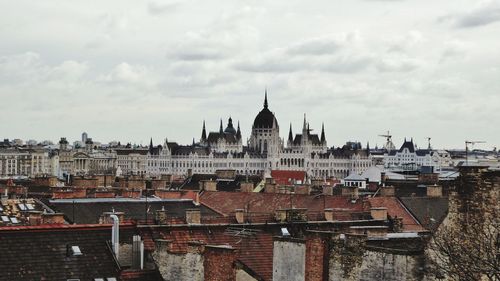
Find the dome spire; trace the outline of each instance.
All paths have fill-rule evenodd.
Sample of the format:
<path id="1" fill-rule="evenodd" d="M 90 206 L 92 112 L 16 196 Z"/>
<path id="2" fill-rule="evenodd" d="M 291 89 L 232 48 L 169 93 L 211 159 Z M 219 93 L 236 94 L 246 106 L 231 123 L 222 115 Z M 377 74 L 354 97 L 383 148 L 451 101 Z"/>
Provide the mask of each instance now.
<path id="1" fill-rule="evenodd" d="M 264 107 L 266 110 L 268 107 L 267 92 L 267 87 L 265 90 L 265 94 Z"/>

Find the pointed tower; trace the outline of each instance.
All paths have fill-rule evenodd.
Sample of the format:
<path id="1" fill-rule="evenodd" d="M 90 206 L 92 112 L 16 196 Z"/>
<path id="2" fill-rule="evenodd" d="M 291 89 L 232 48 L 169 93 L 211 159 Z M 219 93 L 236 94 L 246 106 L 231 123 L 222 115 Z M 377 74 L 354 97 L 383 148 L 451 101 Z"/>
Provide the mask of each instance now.
<path id="1" fill-rule="evenodd" d="M 267 87 L 265 90 L 265 96 L 264 105 L 264 109 L 268 109 L 268 105 L 267 94 Z"/>
<path id="2" fill-rule="evenodd" d="M 219 132 L 221 138 L 224 132 L 223 129 L 223 123 L 221 118 L 220 123 L 220 127 Z"/>
<path id="3" fill-rule="evenodd" d="M 203 122 L 202 132 L 200 141 L 201 143 L 205 143 L 207 139 L 206 131 L 205 120 Z"/>
<path id="4" fill-rule="evenodd" d="M 151 136 L 149 147 L 149 153 L 152 154 L 153 154 L 153 145 L 152 138 Z"/>
<path id="5" fill-rule="evenodd" d="M 290 123 L 289 133 L 288 138 L 288 145 L 290 146 L 293 142 L 293 137 L 292 128 L 292 124 Z"/>
<path id="6" fill-rule="evenodd" d="M 239 121 L 238 122 L 237 127 L 236 138 L 239 140 L 241 140 L 241 133 Z"/>
<path id="7" fill-rule="evenodd" d="M 322 127 L 321 138 L 321 142 L 324 146 L 326 143 L 326 141 L 324 129 L 324 123 L 322 123 Z"/>

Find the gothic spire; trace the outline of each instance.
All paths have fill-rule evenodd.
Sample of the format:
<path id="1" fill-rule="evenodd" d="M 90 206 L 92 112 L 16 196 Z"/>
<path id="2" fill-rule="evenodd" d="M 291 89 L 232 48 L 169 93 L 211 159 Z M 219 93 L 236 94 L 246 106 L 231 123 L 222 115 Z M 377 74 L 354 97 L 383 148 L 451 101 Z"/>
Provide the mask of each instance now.
<path id="1" fill-rule="evenodd" d="M 220 123 L 220 128 L 219 132 L 221 135 L 222 137 L 223 131 L 223 122 L 221 118 Z"/>
<path id="2" fill-rule="evenodd" d="M 324 123 L 322 123 L 322 127 L 321 138 L 321 143 L 325 143 L 326 139 L 325 136 L 324 127 Z"/>
<path id="3" fill-rule="evenodd" d="M 268 107 L 267 92 L 267 87 L 265 90 L 265 94 L 264 107 L 266 110 Z"/>
<path id="4" fill-rule="evenodd" d="M 207 138 L 206 134 L 205 119 L 203 122 L 202 134 L 201 139 L 202 143 L 204 140 L 205 142 Z"/>
<path id="5" fill-rule="evenodd" d="M 292 129 L 292 125 L 290 122 L 290 126 L 288 140 L 289 142 L 293 142 L 293 136 Z"/>
<path id="6" fill-rule="evenodd" d="M 149 151 L 151 155 L 153 150 L 153 145 L 152 136 L 150 140 Z"/>
<path id="7" fill-rule="evenodd" d="M 306 125 L 307 127 L 306 122 L 306 114 L 304 113 L 303 128 L 303 133 L 306 133 L 304 132 L 307 128 Z"/>
<path id="8" fill-rule="evenodd" d="M 241 139 L 241 133 L 239 121 L 238 122 L 237 127 L 237 131 L 236 135 L 237 139 Z"/>

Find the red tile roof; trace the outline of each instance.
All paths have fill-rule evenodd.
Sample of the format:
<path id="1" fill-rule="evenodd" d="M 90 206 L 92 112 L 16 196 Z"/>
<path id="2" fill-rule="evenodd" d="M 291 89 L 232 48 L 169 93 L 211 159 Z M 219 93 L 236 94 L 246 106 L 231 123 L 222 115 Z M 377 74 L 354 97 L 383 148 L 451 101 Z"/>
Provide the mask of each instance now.
<path id="1" fill-rule="evenodd" d="M 362 200 L 358 200 L 353 204 L 348 197 L 342 196 L 325 196 L 294 194 L 268 193 L 238 192 L 211 192 L 205 191 L 200 196 L 200 202 L 204 205 L 226 216 L 233 216 L 236 209 L 244 209 L 253 216 L 268 216 L 276 211 L 274 210 L 292 208 L 306 208 L 308 216 L 312 219 L 315 217 L 321 217 L 325 208 L 334 208 L 337 214 L 343 213 L 348 215 L 351 220 L 351 214 L 362 213 L 364 210 Z"/>
<path id="2" fill-rule="evenodd" d="M 307 174 L 303 171 L 294 171 L 276 170 L 272 170 L 271 173 L 272 178 L 273 178 L 278 185 L 290 185 L 297 181 L 302 181 L 300 182 L 304 183 L 306 175 Z"/>
<path id="3" fill-rule="evenodd" d="M 368 202 L 371 207 L 386 207 L 389 216 L 393 218 L 397 217 L 402 218 L 403 226 L 403 231 L 426 231 L 419 223 L 396 197 L 375 197 L 373 198 L 369 198 Z"/>

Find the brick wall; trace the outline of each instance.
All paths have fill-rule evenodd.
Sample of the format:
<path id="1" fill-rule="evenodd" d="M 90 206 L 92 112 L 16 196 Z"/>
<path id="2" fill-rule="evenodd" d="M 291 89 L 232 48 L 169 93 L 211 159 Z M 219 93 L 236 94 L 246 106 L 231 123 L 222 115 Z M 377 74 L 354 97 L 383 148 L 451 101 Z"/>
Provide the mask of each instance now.
<path id="1" fill-rule="evenodd" d="M 306 241 L 306 264 L 305 281 L 318 281 L 327 280 L 328 272 L 328 261 L 325 267 L 325 258 L 327 251 L 327 245 L 324 238 L 317 234 L 311 234 Z"/>
<path id="2" fill-rule="evenodd" d="M 235 281 L 236 274 L 236 270 L 234 264 L 236 257 L 235 251 L 232 247 L 228 246 L 210 246 L 205 246 L 204 259 L 204 281 Z"/>

